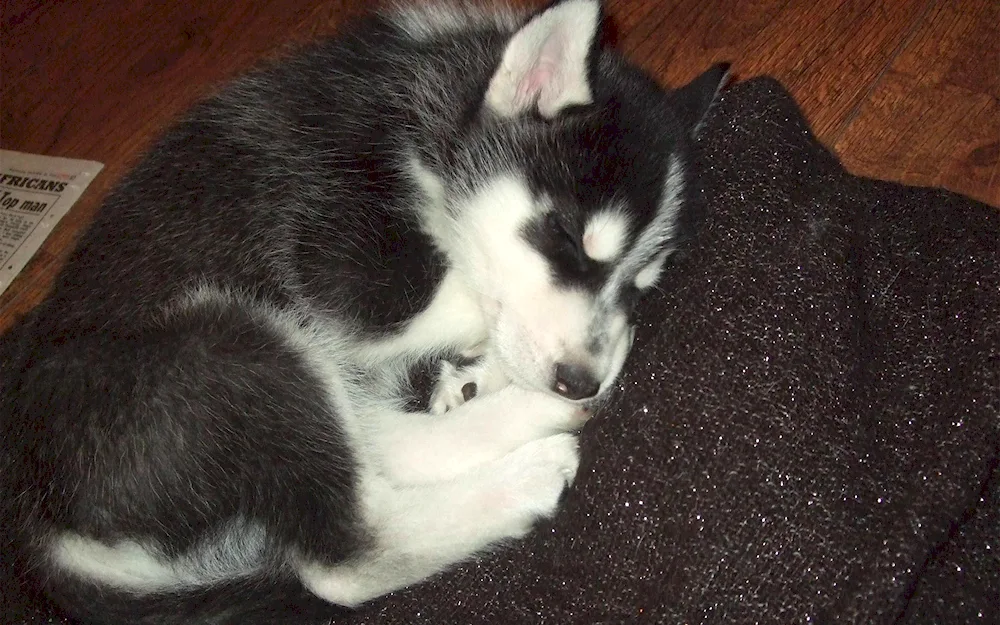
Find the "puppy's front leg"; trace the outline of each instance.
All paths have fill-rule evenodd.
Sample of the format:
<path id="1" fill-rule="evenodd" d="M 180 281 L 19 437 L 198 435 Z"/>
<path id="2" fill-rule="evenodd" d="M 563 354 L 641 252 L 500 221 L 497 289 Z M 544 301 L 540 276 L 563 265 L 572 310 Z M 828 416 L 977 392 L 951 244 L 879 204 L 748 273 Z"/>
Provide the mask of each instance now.
<path id="1" fill-rule="evenodd" d="M 396 413 L 380 415 L 374 446 L 383 473 L 395 484 L 418 484 L 450 480 L 481 465 L 499 458 L 531 441 L 580 427 L 590 415 L 588 409 L 552 395 L 524 390 L 511 384 L 496 392 L 478 397 L 442 415 L 432 415 L 425 413 Z"/>
<path id="2" fill-rule="evenodd" d="M 415 486 L 397 486 L 380 480 L 367 484 L 362 501 L 364 515 L 373 532 L 373 549 L 339 565 L 325 566 L 314 562 L 298 561 L 296 567 L 303 583 L 318 596 L 338 604 L 352 606 L 424 579 L 501 541 L 526 535 L 538 519 L 552 517 L 557 510 L 562 493 L 575 476 L 579 460 L 576 437 L 569 434 L 558 434 L 528 443 L 511 453 L 449 481 Z"/>

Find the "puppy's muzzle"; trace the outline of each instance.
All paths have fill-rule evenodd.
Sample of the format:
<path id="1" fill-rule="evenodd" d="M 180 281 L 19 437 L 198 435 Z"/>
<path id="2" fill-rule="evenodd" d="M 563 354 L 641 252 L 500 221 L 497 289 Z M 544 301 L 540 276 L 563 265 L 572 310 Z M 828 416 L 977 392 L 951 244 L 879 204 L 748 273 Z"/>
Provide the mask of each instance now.
<path id="1" fill-rule="evenodd" d="M 579 365 L 563 363 L 557 363 L 555 370 L 555 376 L 553 389 L 557 394 L 572 400 L 579 400 L 594 397 L 600 389 L 600 382 L 595 377 L 589 368 Z"/>

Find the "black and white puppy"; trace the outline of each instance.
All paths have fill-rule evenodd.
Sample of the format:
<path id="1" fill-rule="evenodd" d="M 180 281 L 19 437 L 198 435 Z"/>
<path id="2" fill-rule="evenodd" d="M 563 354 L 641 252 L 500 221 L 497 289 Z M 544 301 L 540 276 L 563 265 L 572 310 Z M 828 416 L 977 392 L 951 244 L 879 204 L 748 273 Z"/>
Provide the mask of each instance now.
<path id="1" fill-rule="evenodd" d="M 255 622 L 240 610 L 282 584 L 293 584 L 334 605 L 353 606 L 426 578 L 496 543 L 526 534 L 538 518 L 552 516 L 579 463 L 574 430 L 585 416 L 583 405 L 612 386 L 634 339 L 629 312 L 640 294 L 654 285 L 681 232 L 690 140 L 726 75 L 723 65 L 671 93 L 598 43 L 601 9 L 597 0 L 563 0 L 531 15 L 461 6 L 406 9 L 369 18 L 345 34 L 243 78 L 194 110 L 166 135 L 108 199 L 45 303 L 3 338 L 0 398 L 5 518 L 27 569 L 68 609 L 95 622 Z M 428 413 L 407 412 L 407 374 L 420 363 L 462 355 L 479 359 L 463 370 L 445 363 Z M 470 381 L 479 395 L 464 401 Z"/>

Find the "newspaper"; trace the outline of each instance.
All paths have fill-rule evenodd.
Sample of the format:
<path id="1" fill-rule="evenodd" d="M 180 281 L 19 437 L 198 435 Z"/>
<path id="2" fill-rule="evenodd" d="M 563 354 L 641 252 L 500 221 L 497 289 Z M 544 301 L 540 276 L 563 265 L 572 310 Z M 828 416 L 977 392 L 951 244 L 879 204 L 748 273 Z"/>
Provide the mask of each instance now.
<path id="1" fill-rule="evenodd" d="M 7 288 L 37 250 L 54 227 L 76 201 L 104 166 L 99 162 L 44 156 L 5 150 L 0 150 L 0 295 Z"/>

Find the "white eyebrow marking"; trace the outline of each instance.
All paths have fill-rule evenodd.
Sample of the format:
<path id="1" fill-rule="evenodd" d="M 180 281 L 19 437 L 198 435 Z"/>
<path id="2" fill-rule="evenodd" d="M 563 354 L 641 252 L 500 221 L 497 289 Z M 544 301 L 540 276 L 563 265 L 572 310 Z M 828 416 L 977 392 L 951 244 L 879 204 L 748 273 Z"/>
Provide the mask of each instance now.
<path id="1" fill-rule="evenodd" d="M 591 217 L 586 225 L 582 240 L 584 252 L 592 259 L 598 261 L 606 261 L 614 259 L 620 255 L 625 245 L 629 230 L 629 219 L 620 210 L 602 210 Z"/>

